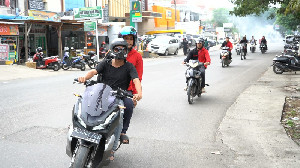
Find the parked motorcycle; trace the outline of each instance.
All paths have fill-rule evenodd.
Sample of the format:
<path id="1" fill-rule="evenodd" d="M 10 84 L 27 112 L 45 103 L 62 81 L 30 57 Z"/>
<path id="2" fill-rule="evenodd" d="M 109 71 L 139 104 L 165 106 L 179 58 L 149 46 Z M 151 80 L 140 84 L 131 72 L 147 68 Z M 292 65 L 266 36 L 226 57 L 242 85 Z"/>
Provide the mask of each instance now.
<path id="1" fill-rule="evenodd" d="M 58 71 L 60 68 L 60 59 L 58 59 L 58 56 L 45 57 L 44 59 L 44 54 L 43 54 L 41 46 L 40 48 L 39 46 L 35 55 L 34 53 L 33 61 L 36 62 L 36 69 L 53 69 L 54 71 Z"/>
<path id="2" fill-rule="evenodd" d="M 262 54 L 266 52 L 267 51 L 267 47 L 265 43 L 261 43 L 260 45 L 260 49 Z"/>
<path id="3" fill-rule="evenodd" d="M 300 42 L 296 41 L 290 44 L 286 44 L 284 47 L 284 53 L 287 55 L 295 56 L 299 56 L 299 43 Z"/>
<path id="4" fill-rule="evenodd" d="M 246 53 L 247 49 L 246 43 L 242 43 L 241 46 L 242 50 L 241 48 L 241 60 L 246 59 L 246 57 L 247 51 Z"/>
<path id="5" fill-rule="evenodd" d="M 221 54 L 220 52 L 221 59 L 222 67 L 229 66 L 230 63 L 232 62 L 229 58 L 229 50 L 228 52 L 229 48 L 230 47 L 222 47 Z"/>
<path id="6" fill-rule="evenodd" d="M 114 90 L 109 86 L 105 84 L 92 81 L 85 82 L 86 88 L 82 95 L 76 95 L 78 99 L 73 108 L 72 115 L 72 124 L 69 128 L 67 140 L 66 153 L 71 159 L 70 168 L 96 168 L 108 165 L 110 161 L 109 158 L 110 157 L 114 142 L 117 137 L 114 136 L 115 129 L 119 126 L 119 122 L 124 112 L 124 104 L 122 100 L 124 97 L 128 97 L 132 98 L 133 96 L 121 89 Z M 78 82 L 78 79 L 74 80 Z"/>
<path id="7" fill-rule="evenodd" d="M 188 100 L 189 104 L 192 104 L 194 100 L 193 99 L 196 95 L 199 97 L 201 96 L 202 92 L 202 88 L 201 84 L 202 80 L 201 73 L 199 70 L 200 65 L 201 66 L 204 66 L 204 63 L 202 63 L 197 60 L 189 60 L 189 62 L 185 65 L 188 67 L 185 73 L 187 85 L 187 90 Z"/>
<path id="8" fill-rule="evenodd" d="M 76 68 L 82 70 L 80 71 L 85 71 L 85 64 L 83 58 L 82 60 L 82 56 L 74 57 L 71 58 L 73 59 L 70 59 L 69 54 L 70 53 L 66 50 L 64 54 L 63 60 L 61 65 L 62 69 L 67 70 L 70 68 Z"/>
<path id="9" fill-rule="evenodd" d="M 273 69 L 274 73 L 278 74 L 282 74 L 284 72 L 300 71 L 300 57 L 298 56 L 283 55 L 285 54 L 283 52 L 281 56 L 276 56 L 273 60 Z"/>
<path id="10" fill-rule="evenodd" d="M 256 49 L 256 45 L 253 41 L 250 45 L 250 50 L 253 54 L 254 53 Z"/>
<path id="11" fill-rule="evenodd" d="M 88 55 L 83 55 L 84 62 L 92 69 L 94 69 L 97 63 L 95 60 L 95 58 L 96 56 L 94 51 L 90 51 L 89 50 Z"/>
<path id="12" fill-rule="evenodd" d="M 242 45 L 238 44 L 237 43 L 236 48 L 237 55 L 240 55 L 241 53 L 241 46 Z"/>

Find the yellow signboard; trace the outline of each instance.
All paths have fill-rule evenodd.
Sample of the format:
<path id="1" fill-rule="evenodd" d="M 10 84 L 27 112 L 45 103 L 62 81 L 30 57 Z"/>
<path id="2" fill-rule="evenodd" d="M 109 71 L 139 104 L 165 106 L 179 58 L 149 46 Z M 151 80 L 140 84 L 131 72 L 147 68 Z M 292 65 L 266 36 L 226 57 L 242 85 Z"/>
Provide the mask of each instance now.
<path id="1" fill-rule="evenodd" d="M 58 17 L 57 13 L 49 12 L 42 11 L 32 10 L 28 10 L 28 15 L 32 17 L 33 17 L 34 20 L 43 20 L 47 21 L 60 22 L 61 20 L 59 16 Z"/>

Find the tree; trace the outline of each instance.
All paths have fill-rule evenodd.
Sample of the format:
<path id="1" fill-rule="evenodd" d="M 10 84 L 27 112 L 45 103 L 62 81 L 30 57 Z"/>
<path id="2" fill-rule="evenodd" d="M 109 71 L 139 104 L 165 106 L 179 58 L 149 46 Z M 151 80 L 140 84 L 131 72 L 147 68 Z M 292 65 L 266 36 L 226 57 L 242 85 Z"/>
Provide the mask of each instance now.
<path id="1" fill-rule="evenodd" d="M 272 8 L 278 8 L 277 12 L 280 14 L 296 14 L 300 12 L 300 0 L 230 0 L 232 3 L 236 5 L 233 10 L 234 11 L 230 11 L 230 14 L 233 14 L 237 16 L 242 16 L 242 17 L 253 14 L 258 15 L 259 15 Z"/>
<path id="2" fill-rule="evenodd" d="M 223 27 L 223 23 L 228 23 L 229 21 L 228 17 L 229 18 L 230 17 L 229 12 L 229 10 L 224 8 L 217 8 L 219 9 L 214 9 L 213 12 L 213 16 L 212 23 L 217 27 Z"/>

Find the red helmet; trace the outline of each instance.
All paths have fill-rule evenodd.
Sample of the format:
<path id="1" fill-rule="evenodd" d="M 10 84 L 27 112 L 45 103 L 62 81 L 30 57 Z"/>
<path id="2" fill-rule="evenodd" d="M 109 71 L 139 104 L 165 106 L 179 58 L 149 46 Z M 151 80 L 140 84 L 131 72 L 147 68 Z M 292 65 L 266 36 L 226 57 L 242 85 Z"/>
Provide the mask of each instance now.
<path id="1" fill-rule="evenodd" d="M 104 41 L 101 43 L 105 45 L 106 44 Z"/>

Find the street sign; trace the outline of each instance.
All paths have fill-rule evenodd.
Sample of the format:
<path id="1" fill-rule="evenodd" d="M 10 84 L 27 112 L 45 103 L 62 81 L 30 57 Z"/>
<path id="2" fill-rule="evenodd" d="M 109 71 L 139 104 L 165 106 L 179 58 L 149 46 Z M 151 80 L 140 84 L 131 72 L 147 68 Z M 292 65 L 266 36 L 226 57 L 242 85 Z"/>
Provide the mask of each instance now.
<path id="1" fill-rule="evenodd" d="M 131 13 L 132 22 L 142 22 L 142 14 L 140 1 L 132 1 L 132 5 L 131 6 L 132 8 L 130 13 Z"/>
<path id="2" fill-rule="evenodd" d="M 96 22 L 84 22 L 84 31 L 92 31 L 96 30 Z"/>

